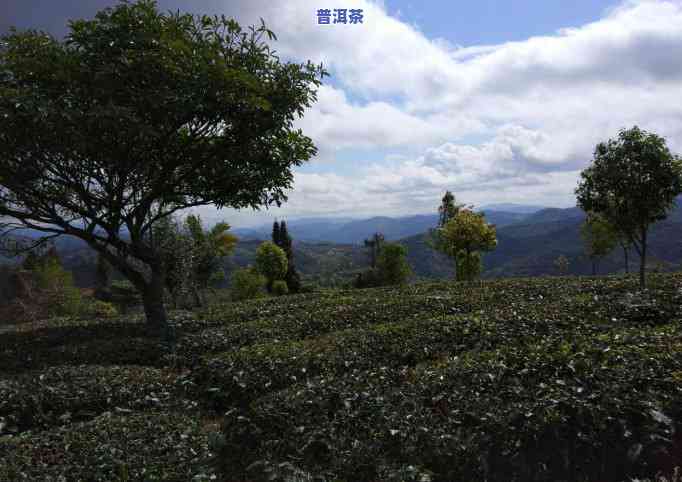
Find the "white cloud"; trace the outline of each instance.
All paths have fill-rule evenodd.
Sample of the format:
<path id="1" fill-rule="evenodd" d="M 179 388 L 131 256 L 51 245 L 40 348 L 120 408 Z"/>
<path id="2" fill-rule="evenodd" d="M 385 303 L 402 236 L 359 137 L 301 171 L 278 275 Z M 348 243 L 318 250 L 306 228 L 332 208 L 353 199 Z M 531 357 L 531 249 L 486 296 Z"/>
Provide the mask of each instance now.
<path id="1" fill-rule="evenodd" d="M 445 188 L 460 192 L 464 200 L 475 203 L 509 201 L 571 205 L 578 172 L 589 163 L 595 143 L 616 135 L 618 129 L 636 124 L 665 136 L 673 150 L 682 151 L 682 1 L 628 1 L 604 14 L 601 20 L 582 26 L 569 26 L 552 34 L 504 44 L 455 47 L 440 39 L 429 39 L 415 27 L 387 14 L 383 5 L 364 0 L 347 0 L 347 8 L 364 8 L 364 25 L 320 26 L 315 23 L 315 6 L 304 0 L 273 2 L 261 0 L 213 3 L 239 13 L 243 21 L 252 22 L 262 15 L 280 38 L 276 48 L 288 59 L 323 61 L 331 71 L 335 82 L 320 89 L 319 101 L 299 124 L 316 142 L 321 151 L 318 162 L 334 160 L 332 152 L 355 149 L 373 150 L 386 161 L 368 163 L 354 174 L 297 173 L 295 189 L 282 213 L 308 214 L 343 213 L 350 215 L 431 211 Z"/>

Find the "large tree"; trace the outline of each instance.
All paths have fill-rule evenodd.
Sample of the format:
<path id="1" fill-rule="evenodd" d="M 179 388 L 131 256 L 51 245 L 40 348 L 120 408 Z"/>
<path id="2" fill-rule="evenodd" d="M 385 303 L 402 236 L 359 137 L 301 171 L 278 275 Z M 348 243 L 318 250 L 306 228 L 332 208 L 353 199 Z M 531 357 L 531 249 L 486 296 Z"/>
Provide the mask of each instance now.
<path id="1" fill-rule="evenodd" d="M 268 46 L 275 35 L 263 25 L 244 30 L 232 19 L 159 12 L 154 1 L 142 0 L 134 3 L 124 2 L 100 12 L 93 20 L 71 21 L 69 34 L 63 41 L 37 31 L 11 32 L 0 40 L 0 217 L 4 216 L 6 231 L 21 228 L 42 231 L 47 238 L 66 234 L 83 239 L 135 285 L 142 295 L 148 322 L 153 329 L 168 332 L 163 296 L 164 266 L 149 237 L 156 222 L 186 208 L 211 204 L 218 207 L 251 208 L 283 202 L 292 183 L 292 169 L 317 153 L 312 141 L 292 124 L 316 98 L 316 90 L 325 74 L 321 66 L 282 62 Z"/>
<path id="2" fill-rule="evenodd" d="M 645 276 L 647 251 L 648 231 L 651 224 L 665 218 L 673 206 L 676 196 L 682 193 L 682 161 L 668 150 L 665 139 L 655 134 L 644 131 L 636 127 L 621 130 L 616 138 L 600 143 L 596 147 L 592 164 L 581 173 L 581 179 L 576 190 L 578 206 L 586 211 L 600 214 L 627 238 L 640 256 L 640 285 L 643 289 L 646 283 Z"/>

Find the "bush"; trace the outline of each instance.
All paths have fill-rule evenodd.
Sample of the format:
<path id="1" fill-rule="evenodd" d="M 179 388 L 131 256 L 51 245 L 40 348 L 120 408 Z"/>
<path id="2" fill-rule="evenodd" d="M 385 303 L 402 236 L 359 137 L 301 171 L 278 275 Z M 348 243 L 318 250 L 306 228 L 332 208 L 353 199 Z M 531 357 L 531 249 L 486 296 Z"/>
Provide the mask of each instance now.
<path id="1" fill-rule="evenodd" d="M 282 280 L 276 280 L 278 281 L 274 281 L 272 289 L 273 294 L 277 296 L 287 295 L 289 292 L 288 286 L 286 282 Z"/>
<path id="2" fill-rule="evenodd" d="M 377 268 L 371 268 L 363 272 L 358 273 L 354 282 L 354 287 L 360 289 L 367 288 L 378 287 L 383 285 L 383 281 L 381 273 Z"/>
<path id="3" fill-rule="evenodd" d="M 111 303 L 99 300 L 94 300 L 87 304 L 86 313 L 88 317 L 101 318 L 112 318 L 118 316 L 118 311 L 116 307 Z"/>
<path id="4" fill-rule="evenodd" d="M 390 243 L 383 246 L 380 253 L 377 264 L 381 280 L 384 285 L 391 285 L 404 284 L 411 273 L 407 260 L 407 248 L 399 244 Z"/>
<path id="5" fill-rule="evenodd" d="M 267 285 L 268 292 L 272 292 L 273 283 L 277 280 L 283 279 L 287 273 L 288 263 L 285 251 L 273 243 L 268 241 L 261 244 L 258 248 L 256 254 L 256 270 L 265 277 L 267 281 Z"/>
<path id="6" fill-rule="evenodd" d="M 72 274 L 64 269 L 56 256 L 45 256 L 33 264 L 33 276 L 38 293 L 36 296 L 37 300 L 43 299 L 46 305 L 48 316 L 75 316 L 79 314 L 82 308 L 82 299 L 80 290 L 74 286 Z"/>
<path id="7" fill-rule="evenodd" d="M 251 268 L 237 269 L 232 275 L 231 292 L 231 297 L 233 301 L 238 301 L 256 298 L 260 297 L 262 294 L 262 288 L 266 282 L 265 278 L 253 269 Z"/>

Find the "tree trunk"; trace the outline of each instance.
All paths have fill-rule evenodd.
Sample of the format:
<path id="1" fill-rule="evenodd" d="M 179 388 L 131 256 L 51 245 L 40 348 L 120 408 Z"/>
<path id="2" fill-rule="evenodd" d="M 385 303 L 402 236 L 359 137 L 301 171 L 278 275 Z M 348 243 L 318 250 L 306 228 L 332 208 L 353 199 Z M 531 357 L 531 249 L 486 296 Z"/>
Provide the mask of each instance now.
<path id="1" fill-rule="evenodd" d="M 151 330 L 167 339 L 171 338 L 170 328 L 168 322 L 167 315 L 164 303 L 164 285 L 162 273 L 158 269 L 153 269 L 150 282 L 142 288 L 142 297 L 147 323 Z"/>
<path id="2" fill-rule="evenodd" d="M 625 266 L 625 273 L 628 274 L 629 274 L 629 268 L 628 251 L 628 247 L 624 244 L 621 246 L 623 247 Z"/>
<path id="3" fill-rule="evenodd" d="M 193 291 L 194 303 L 195 307 L 199 307 L 200 308 L 204 306 L 203 298 L 201 292 L 199 288 L 195 286 L 193 286 L 192 291 Z"/>
<path id="4" fill-rule="evenodd" d="M 642 232 L 641 254 L 640 271 L 640 288 L 645 290 L 646 286 L 646 265 L 647 243 L 647 231 L 645 228 Z"/>

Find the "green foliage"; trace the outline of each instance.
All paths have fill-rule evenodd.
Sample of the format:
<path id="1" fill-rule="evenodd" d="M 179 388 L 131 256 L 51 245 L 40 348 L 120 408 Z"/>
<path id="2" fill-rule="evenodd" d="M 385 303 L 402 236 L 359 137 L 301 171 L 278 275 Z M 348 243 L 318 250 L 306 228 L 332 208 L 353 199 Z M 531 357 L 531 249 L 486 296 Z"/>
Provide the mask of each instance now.
<path id="1" fill-rule="evenodd" d="M 203 289 L 208 288 L 220 269 L 220 261 L 233 252 L 238 241 L 236 237 L 229 232 L 230 224 L 223 222 L 218 223 L 209 230 L 205 232 L 200 216 L 189 215 L 185 220 L 186 231 L 190 234 L 193 243 L 193 272 L 194 278 L 199 287 Z"/>
<path id="2" fill-rule="evenodd" d="M 269 293 L 272 291 L 273 283 L 278 280 L 283 280 L 287 272 L 288 264 L 286 254 L 280 247 L 271 242 L 264 242 L 257 248 L 255 269 L 266 278 L 266 285 Z"/>
<path id="3" fill-rule="evenodd" d="M 294 260 L 293 241 L 288 232 L 287 226 L 285 221 L 278 223 L 276 220 L 273 225 L 272 241 L 286 252 L 287 260 L 287 271 L 284 279 L 286 282 L 288 291 L 292 293 L 298 293 L 301 289 L 301 278 L 294 264 Z"/>
<path id="4" fill-rule="evenodd" d="M 581 235 L 585 244 L 586 253 L 593 263 L 593 275 L 596 274 L 597 264 L 599 259 L 609 254 L 615 248 L 618 243 L 619 235 L 615 227 L 600 214 L 590 213 L 581 227 Z"/>
<path id="5" fill-rule="evenodd" d="M 653 296 L 671 301 L 658 326 L 644 325 L 625 308 L 632 303 L 622 290 L 635 288 L 618 279 L 598 284 L 568 277 L 559 287 L 549 279 L 499 281 L 464 294 L 456 293 L 464 284 L 436 296 L 435 285 L 418 286 L 407 291 L 367 290 L 376 302 L 422 298 L 423 314 L 437 301 L 444 312 L 477 292 L 478 303 L 459 315 L 417 320 L 406 306 L 399 319 L 389 306 L 377 306 L 371 323 L 324 334 L 295 334 L 270 333 L 272 324 L 261 327 L 272 341 L 259 340 L 239 350 L 207 358 L 194 379 L 200 386 L 209 388 L 219 409 L 236 405 L 239 409 L 229 411 L 223 426 L 225 443 L 218 460 L 227 478 L 261 480 L 268 468 L 286 464 L 308 476 L 347 481 L 403 480 L 409 469 L 435 480 L 570 480 L 571 474 L 583 474 L 575 480 L 627 480 L 628 476 L 654 474 L 661 457 L 674 459 L 672 435 L 679 400 L 672 388 L 682 366 L 682 334 L 674 317 L 679 317 L 674 281 Z M 362 312 L 352 305 L 358 300 L 337 298 L 339 316 L 352 309 L 355 317 Z M 307 303 L 286 316 L 292 321 L 311 309 Z M 393 321 L 379 323 L 386 310 Z M 640 446 L 636 455 L 629 454 L 634 444 Z"/>
<path id="6" fill-rule="evenodd" d="M 75 316 L 79 314 L 82 304 L 82 297 L 79 289 L 74 286 L 72 274 L 63 268 L 59 259 L 54 252 L 49 252 L 44 256 L 39 258 L 36 262 L 32 272 L 36 281 L 37 288 L 46 298 L 46 302 L 48 309 L 48 315 L 53 316 Z"/>
<path id="7" fill-rule="evenodd" d="M 276 36 L 262 24 L 245 30 L 233 19 L 160 11 L 155 1 L 141 0 L 133 2 L 124 1 L 99 12 L 92 20 L 72 20 L 64 40 L 36 31 L 11 31 L 0 39 L 0 215 L 10 225 L 50 226 L 48 231 L 73 235 L 97 247 L 118 270 L 141 290 L 150 324 L 160 329 L 166 327 L 161 259 L 149 245 L 150 233 L 157 222 L 183 209 L 206 205 L 239 208 L 281 204 L 293 182 L 292 169 L 310 159 L 318 150 L 294 123 L 316 101 L 316 91 L 326 73 L 321 65 L 287 63 L 270 47 Z"/>
<path id="8" fill-rule="evenodd" d="M 211 230 L 205 230 L 200 216 L 188 215 L 182 223 L 172 217 L 165 218 L 156 224 L 153 231 L 152 243 L 159 251 L 164 268 L 165 278 L 165 285 L 172 297 L 176 306 L 181 303 L 191 306 L 193 302 L 202 302 L 196 299 L 201 290 L 205 290 L 225 277 L 220 261 L 233 252 L 237 243 L 237 238 L 229 232 L 230 226 L 226 223 L 217 223 Z"/>
<path id="9" fill-rule="evenodd" d="M 441 228 L 445 227 L 446 224 L 457 215 L 460 209 L 465 205 L 457 203 L 454 195 L 450 191 L 446 191 L 442 199 L 441 204 L 438 209 L 439 216 L 439 220 L 438 227 Z"/>
<path id="10" fill-rule="evenodd" d="M 211 453 L 219 470 L 213 480 L 439 481 L 618 481 L 653 478 L 660 469 L 667 477 L 678 464 L 682 398 L 677 388 L 682 380 L 681 274 L 652 274 L 648 292 L 637 291 L 636 279 L 621 277 L 508 279 L 469 283 L 429 283 L 363 290 L 327 290 L 304 296 L 268 297 L 250 302 L 214 304 L 199 314 L 172 312 L 173 324 L 181 335 L 173 348 L 147 337 L 143 319 L 133 316 L 110 320 L 59 318 L 0 329 L 0 480 L 212 480 L 205 461 Z"/>
<path id="11" fill-rule="evenodd" d="M 257 298 L 261 296 L 263 287 L 267 280 L 255 270 L 251 268 L 237 269 L 232 275 L 231 282 L 231 297 L 234 301 L 238 301 Z"/>
<path id="12" fill-rule="evenodd" d="M 89 317 L 100 318 L 113 318 L 118 316 L 118 311 L 113 303 L 107 302 L 100 300 L 95 300 L 86 304 L 84 309 L 85 313 L 83 314 Z"/>
<path id="13" fill-rule="evenodd" d="M 378 259 L 377 266 L 378 271 L 383 284 L 388 285 L 404 284 L 407 280 L 411 273 L 407 260 L 407 248 L 399 244 L 389 243 L 383 245 Z"/>
<path id="14" fill-rule="evenodd" d="M 448 221 L 443 227 L 437 230 L 437 249 L 455 260 L 458 268 L 456 272 L 457 279 L 463 281 L 470 281 L 479 276 L 481 270 L 480 263 L 480 251 L 489 251 L 494 249 L 497 243 L 495 226 L 486 223 L 483 213 L 476 213 L 468 209 L 460 209 L 455 216 Z"/>
<path id="15" fill-rule="evenodd" d="M 287 284 L 284 280 L 276 280 L 273 284 L 272 289 L 272 293 L 277 296 L 280 296 L 289 294 L 289 290 Z"/>
<path id="16" fill-rule="evenodd" d="M 385 240 L 383 234 L 377 232 L 373 234 L 371 238 L 364 240 L 364 246 L 370 249 L 370 265 L 372 269 L 376 268 L 377 261 L 379 256 L 381 252 L 382 247 Z"/>
<path id="17" fill-rule="evenodd" d="M 455 259 L 456 261 L 456 275 L 458 280 L 463 281 L 470 281 L 476 279 L 480 276 L 482 268 L 482 261 L 480 253 L 476 251 L 474 252 L 468 253 L 462 249 L 457 255 Z"/>
<path id="18" fill-rule="evenodd" d="M 597 144 L 592 164 L 581 173 L 581 179 L 576 191 L 578 205 L 585 211 L 599 214 L 617 229 L 627 241 L 631 242 L 640 256 L 640 284 L 644 288 L 648 229 L 651 224 L 665 218 L 673 205 L 675 197 L 682 192 L 682 160 L 670 152 L 663 137 L 644 131 L 635 126 L 628 130 L 622 129 L 616 138 Z"/>

